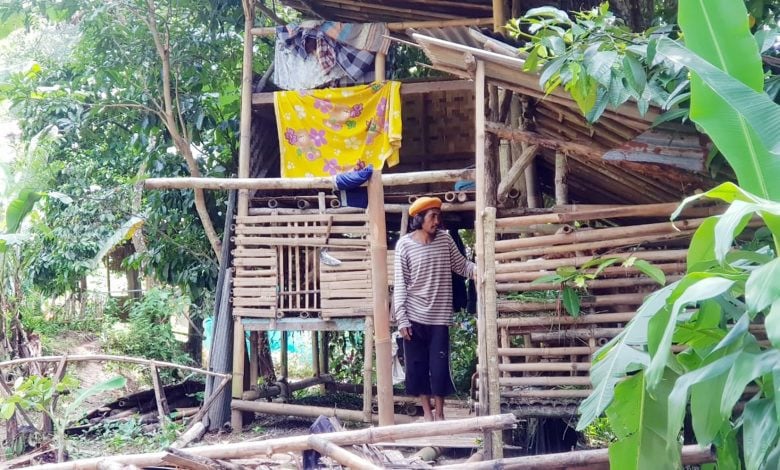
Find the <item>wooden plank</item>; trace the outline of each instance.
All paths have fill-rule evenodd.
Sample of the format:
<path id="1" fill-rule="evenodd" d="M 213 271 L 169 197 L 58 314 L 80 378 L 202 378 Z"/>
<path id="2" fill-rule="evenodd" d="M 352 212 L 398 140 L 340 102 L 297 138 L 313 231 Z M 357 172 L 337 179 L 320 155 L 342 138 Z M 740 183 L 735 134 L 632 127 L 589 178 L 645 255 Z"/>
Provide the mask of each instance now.
<path id="1" fill-rule="evenodd" d="M 367 223 L 367 216 L 364 212 L 363 214 L 326 214 L 322 215 L 314 214 L 286 215 L 269 215 L 236 217 L 236 221 L 237 225 L 248 224 L 281 224 L 297 222 L 313 222 L 326 224 L 330 221 L 331 223 L 344 222 L 358 222 Z"/>
<path id="2" fill-rule="evenodd" d="M 370 271 L 371 263 L 367 260 L 363 261 L 342 261 L 338 266 L 332 266 L 324 264 L 321 265 L 321 271 L 324 272 L 349 271 L 358 271 L 365 270 Z"/>
<path id="3" fill-rule="evenodd" d="M 235 271 L 235 277 L 258 278 L 270 278 L 277 279 L 277 271 L 274 269 L 252 269 L 237 268 Z"/>
<path id="4" fill-rule="evenodd" d="M 234 287 L 232 291 L 234 297 L 245 297 L 243 298 L 255 297 L 272 298 L 278 294 L 275 288 L 260 288 L 236 288 Z"/>
<path id="5" fill-rule="evenodd" d="M 234 307 L 232 310 L 234 316 L 248 317 L 271 318 L 276 318 L 276 308 L 254 308 Z"/>
<path id="6" fill-rule="evenodd" d="M 318 319 L 288 318 L 270 318 L 266 319 L 254 318 L 250 318 L 242 319 L 242 323 L 247 331 L 269 331 L 273 330 L 280 331 L 364 331 L 364 318 L 359 318 L 339 318 L 331 320 Z"/>
<path id="7" fill-rule="evenodd" d="M 368 271 L 337 272 L 320 271 L 321 281 L 321 285 L 324 283 L 361 280 L 370 280 L 370 272 Z"/>
<path id="8" fill-rule="evenodd" d="M 334 225 L 329 227 L 324 226 L 306 227 L 282 226 L 236 226 L 235 235 L 316 235 L 339 234 L 355 234 L 360 235 L 369 233 L 366 225 L 357 225 L 353 226 L 343 225 Z"/>
<path id="9" fill-rule="evenodd" d="M 254 248 L 238 247 L 231 252 L 234 256 L 251 257 L 265 257 L 276 258 L 277 254 L 275 249 L 267 248 Z"/>
<path id="10" fill-rule="evenodd" d="M 322 247 L 337 246 L 342 247 L 346 246 L 358 248 L 364 248 L 368 246 L 368 241 L 364 239 L 330 238 L 321 237 L 303 238 L 258 237 L 242 235 L 237 235 L 233 241 L 240 246 L 313 246 Z"/>
<path id="11" fill-rule="evenodd" d="M 234 286 L 241 287 L 260 287 L 277 286 L 278 284 L 276 277 L 237 277 L 232 280 Z"/>
<path id="12" fill-rule="evenodd" d="M 323 309 L 343 308 L 367 309 L 370 311 L 372 307 L 368 306 L 367 307 L 364 299 L 335 299 L 321 298 L 321 304 Z"/>
<path id="13" fill-rule="evenodd" d="M 252 298 L 236 297 L 232 299 L 233 307 L 275 307 L 277 304 L 277 299 L 274 297 L 267 296 L 269 297 L 258 297 Z"/>
<path id="14" fill-rule="evenodd" d="M 321 295 L 323 299 L 330 299 L 328 300 L 337 299 L 372 299 L 372 295 L 373 293 L 371 289 L 323 289 Z"/>
<path id="15" fill-rule="evenodd" d="M 269 258 L 247 257 L 238 256 L 234 257 L 233 264 L 236 267 L 265 267 L 270 268 L 276 266 L 276 258 Z"/>

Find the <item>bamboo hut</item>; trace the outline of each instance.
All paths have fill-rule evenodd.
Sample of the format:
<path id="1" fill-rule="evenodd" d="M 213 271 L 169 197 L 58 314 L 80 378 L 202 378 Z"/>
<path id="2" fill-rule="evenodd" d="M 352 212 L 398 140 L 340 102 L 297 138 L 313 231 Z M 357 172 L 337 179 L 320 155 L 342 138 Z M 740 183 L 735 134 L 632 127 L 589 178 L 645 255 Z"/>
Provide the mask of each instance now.
<path id="1" fill-rule="evenodd" d="M 436 70 L 449 74 L 451 79 L 408 82 L 401 84 L 404 130 L 399 165 L 375 175 L 368 185 L 368 211 L 341 207 L 329 178 L 278 179 L 278 145 L 270 91 L 253 93 L 252 44 L 269 30 L 254 27 L 255 2 L 245 0 L 246 23 L 239 178 L 222 180 L 192 179 L 146 181 L 147 188 L 193 187 L 239 190 L 235 219 L 226 227 L 220 303 L 225 331 L 232 327 L 232 394 L 233 428 L 241 427 L 241 411 L 292 414 L 328 414 L 382 425 L 394 422 L 390 361 L 389 290 L 393 255 L 387 235 L 405 231 L 405 210 L 416 195 L 438 193 L 447 201 L 444 208 L 451 213 L 451 228 L 475 228 L 478 272 L 478 367 L 476 414 L 495 415 L 507 409 L 521 416 L 571 416 L 578 402 L 589 393 L 590 356 L 628 322 L 655 281 L 637 267 L 637 260 L 650 262 L 671 281 L 685 272 L 686 246 L 695 228 L 716 208 L 702 207 L 689 210 L 674 226 L 668 218 L 682 196 L 714 185 L 703 169 L 709 143 L 692 130 L 673 126 L 651 129 L 656 110 L 641 115 L 633 104 L 607 110 L 597 123 L 589 126 L 568 94 L 558 90 L 546 95 L 539 89 L 537 74 L 522 72 L 523 60 L 514 49 L 473 27 L 501 27 L 519 2 L 405 0 L 374 2 L 359 0 L 283 1 L 306 17 L 345 22 L 386 22 L 392 38 L 422 48 Z M 257 389 L 259 331 L 313 331 L 315 377 L 276 387 L 287 391 L 330 381 L 320 331 L 365 331 L 364 410 L 360 411 L 309 409 L 253 401 L 264 396 Z M 580 268 L 591 260 L 614 259 L 579 294 L 579 316 L 567 315 L 556 285 L 532 282 L 563 267 L 592 274 L 596 267 Z M 486 454 L 495 459 L 502 455 L 501 433 L 485 432 Z M 452 182 L 473 179 L 477 189 L 467 193 L 454 192 Z M 378 416 L 372 415 L 372 374 L 377 377 Z M 375 76 L 386 77 L 384 56 L 376 54 Z M 337 267 L 321 262 L 323 250 L 341 261 Z M 248 355 L 244 333 L 250 332 Z"/>

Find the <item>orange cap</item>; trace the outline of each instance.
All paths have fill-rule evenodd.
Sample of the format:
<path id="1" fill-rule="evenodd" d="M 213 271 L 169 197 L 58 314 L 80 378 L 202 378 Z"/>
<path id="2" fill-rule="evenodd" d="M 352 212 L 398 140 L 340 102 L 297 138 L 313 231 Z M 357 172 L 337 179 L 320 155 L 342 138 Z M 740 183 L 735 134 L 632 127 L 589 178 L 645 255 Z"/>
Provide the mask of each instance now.
<path id="1" fill-rule="evenodd" d="M 419 197 L 409 208 L 409 215 L 414 216 L 424 211 L 434 208 L 441 208 L 442 202 L 439 198 L 435 197 Z"/>

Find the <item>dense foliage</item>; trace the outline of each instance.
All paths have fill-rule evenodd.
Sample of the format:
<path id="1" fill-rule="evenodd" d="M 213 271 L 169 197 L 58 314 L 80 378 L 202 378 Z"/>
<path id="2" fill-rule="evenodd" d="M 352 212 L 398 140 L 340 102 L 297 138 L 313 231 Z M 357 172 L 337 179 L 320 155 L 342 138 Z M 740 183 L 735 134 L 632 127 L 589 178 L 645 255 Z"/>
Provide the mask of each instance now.
<path id="1" fill-rule="evenodd" d="M 716 444 L 719 468 L 776 468 L 779 460 L 777 382 L 780 378 L 778 363 L 780 303 L 780 258 L 780 207 L 773 183 L 780 175 L 780 109 L 763 90 L 763 71 L 758 47 L 748 28 L 748 13 L 739 0 L 722 0 L 705 5 L 692 0 L 682 0 L 679 6 L 679 19 L 687 48 L 668 39 L 659 40 L 657 53 L 691 71 L 691 117 L 710 136 L 736 172 L 740 183 L 751 192 L 728 183 L 684 201 L 683 206 L 705 197 L 731 204 L 724 214 L 708 218 L 696 232 L 689 248 L 686 277 L 650 295 L 625 330 L 596 354 L 591 374 L 595 392 L 580 406 L 582 429 L 605 411 L 618 440 L 610 446 L 610 462 L 616 468 L 679 468 L 680 431 L 689 408 L 693 434 L 700 445 Z M 759 340 L 762 323 L 770 341 Z M 683 351 L 674 355 L 672 345 L 683 345 Z M 745 396 L 744 407 L 737 404 Z"/>

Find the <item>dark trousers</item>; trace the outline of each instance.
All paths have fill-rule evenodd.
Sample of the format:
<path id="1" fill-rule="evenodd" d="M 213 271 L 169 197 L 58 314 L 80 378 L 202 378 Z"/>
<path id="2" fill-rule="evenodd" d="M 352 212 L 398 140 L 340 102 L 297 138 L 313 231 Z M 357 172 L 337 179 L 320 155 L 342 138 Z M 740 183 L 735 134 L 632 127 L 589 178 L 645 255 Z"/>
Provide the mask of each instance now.
<path id="1" fill-rule="evenodd" d="M 446 396 L 454 393 L 455 389 L 450 372 L 450 358 L 449 327 L 445 325 L 428 325 L 415 322 L 411 322 L 412 335 L 411 340 L 404 340 L 405 376 L 406 392 L 410 395 L 416 396 L 423 395 Z"/>

